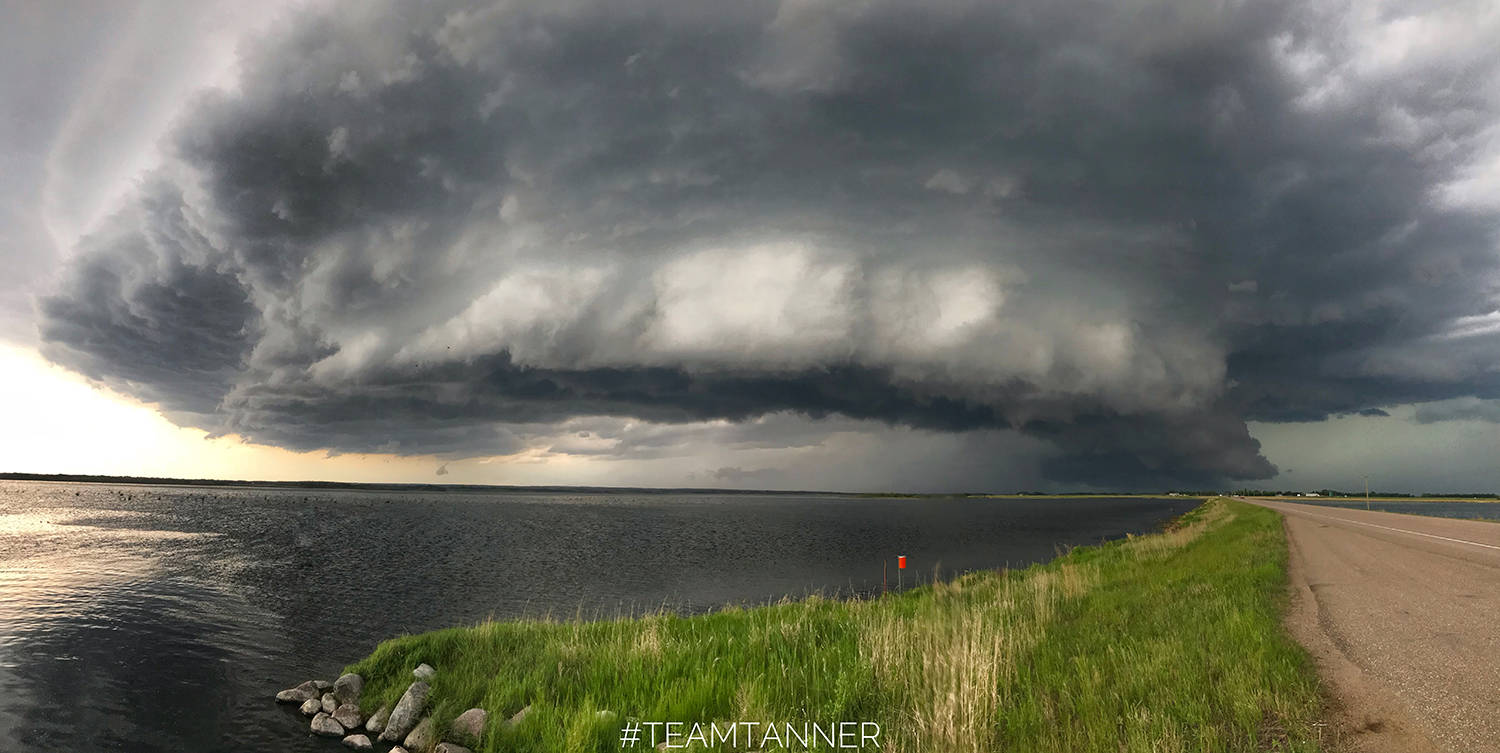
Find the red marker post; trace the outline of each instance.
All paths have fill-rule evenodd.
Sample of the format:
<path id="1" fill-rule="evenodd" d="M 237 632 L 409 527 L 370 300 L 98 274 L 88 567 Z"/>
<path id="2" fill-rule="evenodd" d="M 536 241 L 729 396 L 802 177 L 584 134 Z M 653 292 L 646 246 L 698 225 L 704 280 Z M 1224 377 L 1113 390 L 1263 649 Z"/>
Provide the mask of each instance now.
<path id="1" fill-rule="evenodd" d="M 898 591 L 902 586 L 902 571 L 907 567 L 907 557 L 904 555 L 898 555 Z"/>

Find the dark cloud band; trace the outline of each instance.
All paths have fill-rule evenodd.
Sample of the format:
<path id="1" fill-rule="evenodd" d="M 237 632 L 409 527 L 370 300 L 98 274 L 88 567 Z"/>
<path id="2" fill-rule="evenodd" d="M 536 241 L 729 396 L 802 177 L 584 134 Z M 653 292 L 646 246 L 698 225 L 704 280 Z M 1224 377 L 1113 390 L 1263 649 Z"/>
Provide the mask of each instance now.
<path id="1" fill-rule="evenodd" d="M 525 443 L 511 428 L 588 416 L 630 416 L 657 422 L 746 419 L 776 412 L 848 416 L 946 432 L 1007 427 L 1047 439 L 1061 451 L 1045 468 L 1053 477 L 1103 484 L 1203 483 L 1274 475 L 1244 420 L 1310 420 L 1404 402 L 1496 393 L 1493 334 L 1453 328 L 1496 309 L 1495 215 L 1463 180 L 1483 153 L 1495 106 L 1471 84 L 1495 80 L 1496 56 L 1484 46 L 1384 79 L 1316 5 L 1267 2 L 1210 11 L 1172 4 L 1006 3 L 731 4 L 582 2 L 543 5 L 366 4 L 292 20 L 248 51 L 239 88 L 195 101 L 173 136 L 174 155 L 112 223 L 86 242 L 60 288 L 41 301 L 42 333 L 52 358 L 158 404 L 179 421 L 296 449 L 480 455 L 513 452 Z"/>

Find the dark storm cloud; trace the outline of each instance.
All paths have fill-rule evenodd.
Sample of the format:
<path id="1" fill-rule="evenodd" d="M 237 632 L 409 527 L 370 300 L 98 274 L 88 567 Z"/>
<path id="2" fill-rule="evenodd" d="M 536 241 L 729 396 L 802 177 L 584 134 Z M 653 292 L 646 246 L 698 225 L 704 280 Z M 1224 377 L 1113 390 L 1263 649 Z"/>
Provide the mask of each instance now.
<path id="1" fill-rule="evenodd" d="M 172 135 L 175 157 L 110 226 L 85 243 L 62 285 L 40 305 L 52 358 L 157 403 L 184 422 L 296 449 L 477 455 L 519 450 L 536 427 L 580 416 L 623 416 L 668 423 L 792 413 L 859 418 L 948 432 L 1009 426 L 1050 441 L 1061 453 L 1045 462 L 1052 477 L 1103 484 L 1201 483 L 1274 474 L 1244 420 L 1311 420 L 1405 402 L 1497 393 L 1494 335 L 1476 324 L 1496 309 L 1495 200 L 1473 166 L 1487 157 L 1496 55 L 1483 43 L 1389 61 L 1361 43 L 1359 23 L 1316 5 L 1271 2 L 1217 9 L 1154 3 L 565 3 L 528 5 L 352 4 L 323 15 L 295 17 L 248 48 L 238 89 L 201 96 Z"/>
<path id="2" fill-rule="evenodd" d="M 155 181 L 144 186 L 133 210 L 114 216 L 105 228 L 83 240 L 81 253 L 61 285 L 69 294 L 49 297 L 41 302 L 41 334 L 50 357 L 89 376 L 134 393 L 175 413 L 192 414 L 188 422 L 217 422 L 213 415 L 224 395 L 242 376 L 260 317 L 238 277 L 182 218 L 180 197 L 171 185 Z"/>

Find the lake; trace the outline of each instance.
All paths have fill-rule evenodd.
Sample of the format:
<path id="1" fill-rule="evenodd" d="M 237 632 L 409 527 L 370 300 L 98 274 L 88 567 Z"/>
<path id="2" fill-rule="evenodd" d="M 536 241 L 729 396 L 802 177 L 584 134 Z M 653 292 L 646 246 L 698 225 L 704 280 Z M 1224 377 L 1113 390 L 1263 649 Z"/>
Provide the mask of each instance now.
<path id="1" fill-rule="evenodd" d="M 1191 498 L 892 499 L 809 494 L 442 492 L 427 493 L 0 481 L 0 740 L 17 750 L 200 751 L 342 751 L 338 742 L 309 736 L 305 717 L 273 702 L 274 692 L 311 677 L 330 678 L 388 637 L 496 618 L 597 616 L 662 609 L 697 612 L 728 604 L 754 604 L 810 593 L 869 593 L 881 590 L 883 561 L 895 586 L 895 556 L 909 557 L 904 583 L 971 570 L 1025 565 L 1050 559 L 1061 549 L 1149 531 L 1198 504 Z"/>

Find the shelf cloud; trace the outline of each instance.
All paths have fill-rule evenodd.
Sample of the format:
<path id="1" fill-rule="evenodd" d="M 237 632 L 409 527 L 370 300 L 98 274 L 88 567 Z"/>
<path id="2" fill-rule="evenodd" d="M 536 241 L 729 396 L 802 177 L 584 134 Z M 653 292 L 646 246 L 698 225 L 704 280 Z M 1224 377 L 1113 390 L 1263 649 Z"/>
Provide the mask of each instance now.
<path id="1" fill-rule="evenodd" d="M 292 15 L 244 46 L 236 85 L 196 95 L 166 137 L 168 160 L 138 181 L 117 212 L 82 239 L 57 284 L 37 300 L 44 351 L 52 360 L 154 404 L 177 423 L 293 449 L 438 455 L 450 459 L 515 453 L 550 425 L 625 417 L 666 425 L 798 414 L 817 420 L 860 419 L 934 432 L 1012 430 L 1049 443 L 1041 472 L 1054 480 L 1102 485 L 1205 484 L 1275 475 L 1245 421 L 1307 421 L 1405 403 L 1446 400 L 1440 420 L 1499 396 L 1500 314 L 1500 141 L 1495 11 L 1483 4 L 1386 12 L 1334 3 L 768 2 L 566 2 L 546 3 L 337 3 Z M 719 478 L 761 474 L 724 465 Z"/>

